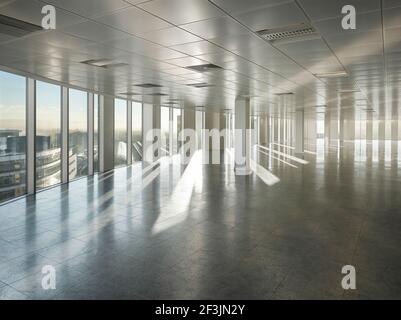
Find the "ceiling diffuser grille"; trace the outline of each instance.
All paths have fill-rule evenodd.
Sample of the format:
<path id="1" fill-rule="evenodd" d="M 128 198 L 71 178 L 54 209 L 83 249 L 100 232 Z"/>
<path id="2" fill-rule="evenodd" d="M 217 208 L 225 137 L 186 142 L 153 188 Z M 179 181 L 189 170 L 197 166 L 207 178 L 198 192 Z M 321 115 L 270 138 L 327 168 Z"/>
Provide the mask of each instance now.
<path id="1" fill-rule="evenodd" d="M 159 92 L 155 93 L 150 93 L 145 95 L 152 96 L 166 96 L 168 95 L 164 93 L 160 93 Z"/>
<path id="2" fill-rule="evenodd" d="M 208 63 L 210 64 L 197 65 L 191 66 L 185 67 L 193 71 L 199 72 L 203 72 L 215 70 L 222 69 L 222 68 L 216 65 L 212 64 Z"/>
<path id="3" fill-rule="evenodd" d="M 315 28 L 309 24 L 302 23 L 302 24 L 273 29 L 268 29 L 257 31 L 258 35 L 270 42 L 285 40 L 291 40 L 306 36 L 317 35 Z"/>
<path id="4" fill-rule="evenodd" d="M 187 84 L 187 86 L 189 86 L 197 88 L 201 88 L 212 87 L 213 85 L 202 82 L 203 83 L 197 83 Z"/>
<path id="5" fill-rule="evenodd" d="M 121 95 L 130 96 L 141 95 L 141 93 L 131 92 L 124 92 L 122 93 L 118 93 Z"/>
<path id="6" fill-rule="evenodd" d="M 92 60 L 81 61 L 81 63 L 97 67 L 106 68 L 113 68 L 118 67 L 127 66 L 129 65 L 125 63 L 115 62 L 113 60 L 107 59 L 90 59 Z"/>
<path id="7" fill-rule="evenodd" d="M 149 83 L 144 83 L 142 84 L 135 84 L 134 86 L 138 87 L 147 88 L 158 88 L 162 87 L 161 85 Z"/>
<path id="8" fill-rule="evenodd" d="M 33 24 L 4 15 L 0 15 L 0 33 L 3 34 L 14 37 L 21 37 L 34 32 L 41 30 L 43 30 L 40 26 Z"/>

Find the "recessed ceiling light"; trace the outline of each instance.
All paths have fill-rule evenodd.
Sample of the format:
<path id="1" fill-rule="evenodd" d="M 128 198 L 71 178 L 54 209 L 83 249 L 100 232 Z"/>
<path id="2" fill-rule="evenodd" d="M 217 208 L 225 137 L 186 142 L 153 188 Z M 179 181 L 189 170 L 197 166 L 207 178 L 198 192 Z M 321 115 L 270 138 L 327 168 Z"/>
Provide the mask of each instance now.
<path id="1" fill-rule="evenodd" d="M 212 87 L 213 85 L 202 82 L 203 83 L 197 83 L 187 84 L 187 86 L 196 87 L 194 88 L 199 88 Z"/>
<path id="2" fill-rule="evenodd" d="M 356 89 L 344 89 L 342 90 L 338 90 L 339 93 L 351 93 L 360 92 L 360 90 Z"/>
<path id="3" fill-rule="evenodd" d="M 138 87 L 149 88 L 158 88 L 162 87 L 161 85 L 149 83 L 144 83 L 142 84 L 135 84 L 134 86 Z"/>
<path id="4" fill-rule="evenodd" d="M 333 78 L 342 77 L 346 77 L 349 75 L 344 71 L 337 71 L 335 72 L 331 72 L 319 73 L 315 74 L 316 77 L 321 78 Z"/>
<path id="5" fill-rule="evenodd" d="M 149 93 L 144 95 L 153 96 L 167 96 L 167 94 L 163 93 Z"/>
<path id="6" fill-rule="evenodd" d="M 221 69 L 223 69 L 222 68 L 216 65 L 212 64 L 202 64 L 204 65 L 199 65 L 189 66 L 185 68 L 199 72 L 204 72 L 212 70 Z"/>
<path id="7" fill-rule="evenodd" d="M 272 29 L 266 29 L 255 32 L 265 40 L 272 43 L 273 42 L 282 41 L 287 40 L 285 41 L 291 40 L 293 41 L 299 38 L 302 38 L 306 36 L 318 36 L 317 32 L 311 24 L 302 23 L 297 25 L 293 25 Z"/>
<path id="8" fill-rule="evenodd" d="M 81 63 L 86 64 L 92 66 L 104 68 L 111 68 L 123 66 L 127 66 L 129 64 L 118 62 L 116 62 L 110 59 L 90 59 L 92 60 L 81 61 Z"/>
<path id="9" fill-rule="evenodd" d="M 273 95 L 279 96 L 292 95 L 295 93 L 291 92 L 284 92 L 282 93 L 276 93 Z"/>
<path id="10" fill-rule="evenodd" d="M 142 95 L 140 93 L 132 92 L 126 92 L 122 93 L 118 93 L 121 95 L 132 96 L 138 95 Z"/>

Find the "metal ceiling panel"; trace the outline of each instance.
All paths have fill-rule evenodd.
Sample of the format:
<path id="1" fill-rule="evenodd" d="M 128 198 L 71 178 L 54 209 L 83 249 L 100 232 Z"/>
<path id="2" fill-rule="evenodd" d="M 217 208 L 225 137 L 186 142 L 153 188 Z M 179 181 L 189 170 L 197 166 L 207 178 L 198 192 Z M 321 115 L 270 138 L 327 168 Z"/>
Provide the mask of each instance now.
<path id="1" fill-rule="evenodd" d="M 237 22 L 228 17 L 222 17 L 220 18 L 210 19 L 187 24 L 180 26 L 184 29 L 205 39 L 209 39 L 228 36 L 245 34 L 249 31 Z"/>
<path id="2" fill-rule="evenodd" d="M 200 38 L 176 27 L 171 27 L 173 28 L 169 28 L 150 32 L 144 33 L 141 37 L 164 46 L 172 46 L 192 42 L 200 41 Z"/>
<path id="3" fill-rule="evenodd" d="M 126 32 L 135 35 L 139 35 L 152 30 L 157 30 L 167 28 L 172 26 L 171 24 L 148 13 L 135 7 L 130 7 L 117 11 L 112 14 L 96 18 L 97 21 L 112 27 Z"/>
<path id="4" fill-rule="evenodd" d="M 51 4 L 57 7 L 86 17 L 91 18 L 109 13 L 117 10 L 131 6 L 131 5 L 126 2 L 122 0 L 67 0 L 69 1 L 61 0 L 40 0 L 46 4 Z"/>
<path id="5" fill-rule="evenodd" d="M 239 14 L 235 16 L 237 19 L 248 27 L 253 31 L 257 31 L 266 29 L 270 29 L 299 24 L 308 22 L 302 11 L 295 3 L 289 2 L 291 3 L 285 3 L 281 5 L 270 7 L 257 9 L 257 10 Z"/>
<path id="6" fill-rule="evenodd" d="M 207 1 L 203 0 L 153 0 L 137 5 L 141 8 L 163 19 L 165 19 L 176 25 L 185 24 L 196 21 L 208 19 L 224 15 L 223 12 Z"/>
<path id="7" fill-rule="evenodd" d="M 96 22 L 91 21 L 87 21 L 82 23 L 62 29 L 63 32 L 71 35 L 79 37 L 85 39 L 98 42 L 106 42 L 114 40 L 126 38 L 128 35 L 125 33 Z"/>

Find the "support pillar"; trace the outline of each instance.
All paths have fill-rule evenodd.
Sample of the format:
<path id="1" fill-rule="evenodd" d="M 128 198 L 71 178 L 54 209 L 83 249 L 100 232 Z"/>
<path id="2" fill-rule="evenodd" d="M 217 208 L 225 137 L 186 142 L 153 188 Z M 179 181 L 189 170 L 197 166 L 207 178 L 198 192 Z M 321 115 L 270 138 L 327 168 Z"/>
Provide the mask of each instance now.
<path id="1" fill-rule="evenodd" d="M 143 106 L 143 161 L 149 164 L 159 159 L 160 155 L 160 151 L 158 145 L 160 145 L 160 141 L 161 137 L 160 132 L 160 105 L 153 104 L 149 103 L 144 103 Z"/>
<path id="2" fill-rule="evenodd" d="M 295 153 L 298 154 L 303 154 L 304 152 L 304 111 L 303 109 L 301 110 L 296 110 L 295 119 Z"/>
<path id="3" fill-rule="evenodd" d="M 62 141 L 61 144 L 61 179 L 62 183 L 68 183 L 69 179 L 69 92 L 67 87 L 62 87 L 61 90 L 61 132 Z"/>
<path id="4" fill-rule="evenodd" d="M 87 98 L 88 96 L 88 120 L 87 124 L 88 130 L 88 175 L 93 175 L 94 173 L 94 94 L 92 93 L 88 93 Z"/>
<path id="5" fill-rule="evenodd" d="M 35 140 L 36 134 L 36 89 L 35 80 L 27 78 L 27 97 L 26 130 L 26 170 L 27 174 L 26 176 L 27 194 L 34 194 L 36 190 L 36 161 L 35 163 L 36 155 L 36 144 Z"/>
<path id="6" fill-rule="evenodd" d="M 114 169 L 114 98 L 105 96 L 99 96 L 99 172 L 105 172 Z"/>
<path id="7" fill-rule="evenodd" d="M 127 165 L 131 165 L 133 160 L 132 159 L 132 113 L 132 101 L 129 100 L 127 104 Z"/>
<path id="8" fill-rule="evenodd" d="M 238 100 L 235 101 L 235 175 L 248 175 L 252 173 L 250 166 L 250 151 L 251 144 L 249 131 L 250 127 L 250 98 Z"/>

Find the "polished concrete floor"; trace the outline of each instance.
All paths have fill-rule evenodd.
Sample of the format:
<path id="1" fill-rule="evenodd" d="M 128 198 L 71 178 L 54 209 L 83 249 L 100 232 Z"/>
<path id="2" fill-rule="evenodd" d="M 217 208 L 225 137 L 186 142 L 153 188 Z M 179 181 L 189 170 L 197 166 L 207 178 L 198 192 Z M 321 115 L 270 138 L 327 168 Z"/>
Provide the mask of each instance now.
<path id="1" fill-rule="evenodd" d="M 0 207 L 0 299 L 370 299 L 401 299 L 401 162 L 397 142 L 389 146 L 380 141 L 376 146 L 368 144 L 360 156 L 360 146 L 353 143 L 332 146 L 323 151 L 305 154 L 306 165 L 274 153 L 275 160 L 260 152 L 258 160 L 280 180 L 270 186 L 257 175 L 235 177 L 231 163 L 219 165 L 203 165 L 196 158 L 187 167 L 165 160 L 150 169 L 143 169 L 139 165 L 96 176 L 75 181 L 66 186 L 57 187 Z M 341 286 L 342 265 L 355 265 L 357 290 L 344 291 Z M 56 290 L 42 290 L 43 265 L 53 265 L 56 270 Z M 290 152 L 286 147 L 274 146 L 281 152 Z"/>

